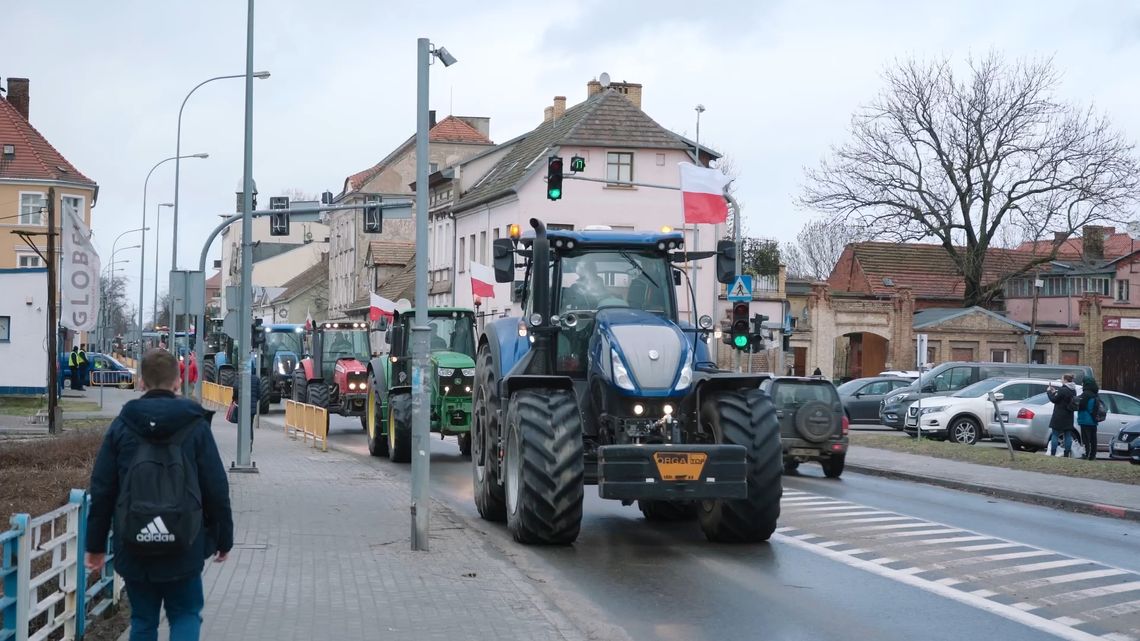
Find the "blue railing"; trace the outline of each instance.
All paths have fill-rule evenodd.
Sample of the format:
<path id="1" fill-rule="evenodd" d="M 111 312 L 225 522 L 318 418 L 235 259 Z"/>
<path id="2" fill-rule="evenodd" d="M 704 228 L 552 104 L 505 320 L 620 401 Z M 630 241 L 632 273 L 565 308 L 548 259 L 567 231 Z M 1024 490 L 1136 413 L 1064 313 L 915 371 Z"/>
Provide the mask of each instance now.
<path id="1" fill-rule="evenodd" d="M 121 583 L 117 582 L 113 570 L 113 556 L 110 534 L 108 538 L 108 552 L 105 567 L 92 579 L 83 562 L 90 497 L 84 490 L 73 489 L 66 505 L 38 517 L 22 514 L 13 515 L 10 520 L 11 529 L 0 533 L 0 584 L 4 588 L 0 598 L 0 641 L 26 641 L 46 638 L 61 630 L 63 640 L 82 639 L 88 622 L 117 603 L 121 592 Z M 44 558 L 51 562 L 44 569 L 39 562 L 33 575 L 33 562 Z"/>

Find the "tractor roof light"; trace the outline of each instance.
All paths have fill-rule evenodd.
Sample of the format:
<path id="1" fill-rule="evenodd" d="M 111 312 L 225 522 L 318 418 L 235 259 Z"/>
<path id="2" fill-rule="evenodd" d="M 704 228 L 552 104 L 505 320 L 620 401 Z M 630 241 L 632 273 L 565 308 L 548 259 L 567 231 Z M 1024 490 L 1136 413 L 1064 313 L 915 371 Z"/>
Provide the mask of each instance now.
<path id="1" fill-rule="evenodd" d="M 513 240 L 518 240 L 521 234 L 520 226 L 517 224 L 509 224 L 509 237 Z"/>
<path id="2" fill-rule="evenodd" d="M 661 227 L 661 232 L 664 233 L 669 233 L 672 231 L 672 227 L 668 225 L 665 225 Z"/>

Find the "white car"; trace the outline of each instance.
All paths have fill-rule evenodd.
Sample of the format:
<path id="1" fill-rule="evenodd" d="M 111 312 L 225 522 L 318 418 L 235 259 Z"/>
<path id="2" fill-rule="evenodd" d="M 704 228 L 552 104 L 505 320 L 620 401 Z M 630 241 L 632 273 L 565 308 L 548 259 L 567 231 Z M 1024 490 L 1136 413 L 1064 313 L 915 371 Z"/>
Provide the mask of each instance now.
<path id="1" fill-rule="evenodd" d="M 988 395 L 992 391 L 997 401 L 1015 401 L 1027 399 L 1044 392 L 1050 384 L 1050 380 L 1042 379 L 997 377 L 983 380 L 966 387 L 950 396 L 933 397 L 924 399 L 909 406 L 904 423 L 904 429 L 908 434 L 917 433 L 919 428 L 923 437 L 950 440 L 960 443 L 971 445 L 988 436 L 987 428 L 994 420 L 994 406 Z"/>
<path id="2" fill-rule="evenodd" d="M 1041 394 L 1019 403 L 998 403 L 1006 422 L 1006 430 L 1013 446 L 1033 452 L 1047 448 L 1050 434 L 1049 423 L 1052 415 L 1053 405 L 1045 394 Z M 1108 411 L 1107 419 L 1098 425 L 1098 451 L 1108 451 L 1109 442 L 1122 428 L 1140 418 L 1140 399 L 1118 392 L 1102 391 L 1098 393 L 1104 402 Z M 989 433 L 994 437 L 1001 438 L 999 423 L 995 419 L 989 427 Z M 1081 393 L 1081 387 L 1077 385 L 1077 395 Z"/>

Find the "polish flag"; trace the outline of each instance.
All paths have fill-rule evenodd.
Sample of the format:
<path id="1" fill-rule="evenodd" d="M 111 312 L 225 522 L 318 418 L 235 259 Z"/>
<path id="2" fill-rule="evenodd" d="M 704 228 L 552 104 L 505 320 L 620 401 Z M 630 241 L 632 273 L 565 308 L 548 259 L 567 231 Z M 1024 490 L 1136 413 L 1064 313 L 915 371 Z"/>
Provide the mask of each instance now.
<path id="1" fill-rule="evenodd" d="M 683 197 L 684 223 L 708 223 L 715 224 L 727 222 L 728 209 L 723 190 L 731 179 L 717 169 L 702 167 L 689 163 L 678 163 L 680 168 L 680 180 Z"/>
<path id="2" fill-rule="evenodd" d="M 370 321 L 376 321 L 383 317 L 390 319 L 394 317 L 396 307 L 394 302 L 375 293 L 370 293 Z"/>
<path id="3" fill-rule="evenodd" d="M 470 276 L 472 293 L 474 297 L 490 298 L 494 298 L 494 285 L 496 281 L 494 270 L 490 267 L 472 261 L 470 264 Z"/>
<path id="4" fill-rule="evenodd" d="M 310 310 L 307 310 L 306 319 L 303 327 L 307 330 L 312 330 L 314 325 Z"/>

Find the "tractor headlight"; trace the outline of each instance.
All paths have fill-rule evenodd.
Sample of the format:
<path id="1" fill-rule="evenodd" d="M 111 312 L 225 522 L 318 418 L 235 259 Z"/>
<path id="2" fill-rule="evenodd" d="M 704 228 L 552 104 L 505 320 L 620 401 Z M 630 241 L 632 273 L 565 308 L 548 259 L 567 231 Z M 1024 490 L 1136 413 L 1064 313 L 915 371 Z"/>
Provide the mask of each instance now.
<path id="1" fill-rule="evenodd" d="M 674 389 L 679 390 L 687 388 L 691 384 L 692 378 L 692 370 L 689 364 L 686 363 L 682 369 L 677 383 Z"/>
<path id="2" fill-rule="evenodd" d="M 278 362 L 277 369 L 279 374 L 282 375 L 286 375 L 286 371 L 284 362 Z"/>
<path id="3" fill-rule="evenodd" d="M 475 368 L 463 368 L 462 371 L 463 376 L 468 377 L 475 377 Z"/>
<path id="4" fill-rule="evenodd" d="M 631 391 L 635 389 L 632 379 L 628 371 L 622 363 L 617 351 L 611 348 L 611 360 L 614 383 L 619 387 Z"/>
<path id="5" fill-rule="evenodd" d="M 438 371 L 440 377 L 445 378 L 450 377 L 454 374 L 455 370 L 454 368 L 440 368 Z"/>

